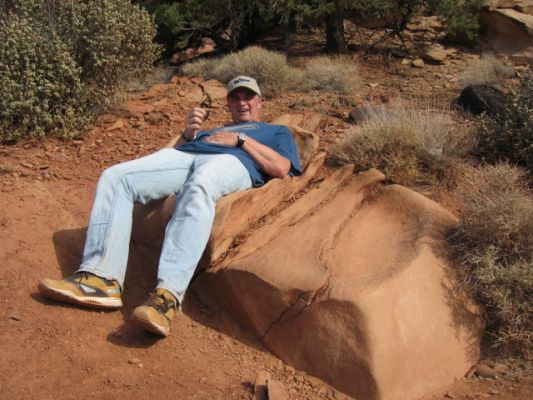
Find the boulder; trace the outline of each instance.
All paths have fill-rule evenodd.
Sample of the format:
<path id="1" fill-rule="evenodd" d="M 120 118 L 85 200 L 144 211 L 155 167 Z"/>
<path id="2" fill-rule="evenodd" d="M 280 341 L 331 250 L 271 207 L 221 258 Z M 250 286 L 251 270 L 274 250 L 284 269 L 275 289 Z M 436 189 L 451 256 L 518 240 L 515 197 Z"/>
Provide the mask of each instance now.
<path id="1" fill-rule="evenodd" d="M 443 254 L 443 237 L 457 222 L 455 217 L 435 203 L 412 191 L 399 186 L 380 187 L 384 176 L 374 169 L 354 176 L 346 166 L 307 192 L 295 202 L 254 231 L 223 260 L 216 262 L 198 276 L 192 288 L 205 303 L 223 309 L 286 363 L 322 379 L 351 396 L 363 399 L 414 399 L 441 388 L 464 376 L 478 358 L 481 324 L 478 310 L 456 286 L 452 271 Z"/>
<path id="2" fill-rule="evenodd" d="M 514 8 L 517 2 L 516 0 L 485 0 L 484 3 L 484 7 L 491 11 L 498 9 L 505 8 Z"/>
<path id="3" fill-rule="evenodd" d="M 486 50 L 502 54 L 507 56 L 516 63 L 532 65 L 533 61 L 533 16 L 522 13 L 513 9 L 498 9 L 494 11 L 484 11 L 479 14 L 480 32 L 478 40 L 482 48 Z"/>
<path id="4" fill-rule="evenodd" d="M 533 0 L 520 0 L 522 1 L 517 1 L 517 3 L 515 7 L 514 8 L 518 11 L 525 14 L 532 15 L 533 15 Z"/>
<path id="5" fill-rule="evenodd" d="M 437 44 L 433 44 L 429 46 L 426 46 L 423 50 L 421 54 L 421 58 L 427 61 L 435 63 L 441 63 L 445 60 L 448 55 L 448 51 L 441 45 Z"/>
<path id="6" fill-rule="evenodd" d="M 506 101 L 506 96 L 494 86 L 483 84 L 478 84 L 474 85 L 470 85 L 464 88 L 461 92 L 458 102 L 464 109 L 476 115 L 483 113 L 494 114 L 501 113 Z"/>

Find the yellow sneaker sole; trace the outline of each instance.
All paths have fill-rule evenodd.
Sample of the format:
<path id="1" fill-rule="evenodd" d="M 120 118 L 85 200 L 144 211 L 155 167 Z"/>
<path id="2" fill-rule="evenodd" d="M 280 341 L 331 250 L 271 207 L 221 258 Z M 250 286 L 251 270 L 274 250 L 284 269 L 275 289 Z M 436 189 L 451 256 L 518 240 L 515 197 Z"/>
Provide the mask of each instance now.
<path id="1" fill-rule="evenodd" d="M 87 296 L 80 296 L 76 295 L 71 292 L 51 287 L 46 284 L 46 280 L 44 280 L 39 283 L 39 292 L 44 296 L 50 299 L 62 302 L 83 306 L 102 309 L 116 309 L 123 306 L 122 300 L 119 298 L 105 298 L 103 297 L 99 298 Z"/>

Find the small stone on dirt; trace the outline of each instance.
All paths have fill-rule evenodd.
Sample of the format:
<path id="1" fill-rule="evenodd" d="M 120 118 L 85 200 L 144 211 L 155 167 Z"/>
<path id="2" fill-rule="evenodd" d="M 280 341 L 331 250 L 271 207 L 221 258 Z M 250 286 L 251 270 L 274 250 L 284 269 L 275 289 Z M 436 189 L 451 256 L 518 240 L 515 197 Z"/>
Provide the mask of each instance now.
<path id="1" fill-rule="evenodd" d="M 426 47 L 421 57 L 425 60 L 433 62 L 437 62 L 440 63 L 444 61 L 448 54 L 449 53 L 445 50 L 443 46 L 437 44 L 433 44 L 433 45 Z"/>
<path id="2" fill-rule="evenodd" d="M 419 58 L 412 61 L 412 66 L 418 68 L 423 68 L 425 64 L 423 60 Z"/>
<path id="3" fill-rule="evenodd" d="M 15 321 L 19 321 L 21 320 L 21 316 L 17 313 L 13 313 L 10 318 Z"/>
<path id="4" fill-rule="evenodd" d="M 124 122 L 120 119 L 119 119 L 115 121 L 110 127 L 106 128 L 106 131 L 111 131 L 124 128 Z"/>
<path id="5" fill-rule="evenodd" d="M 140 363 L 140 359 L 136 357 L 134 357 L 128 360 L 129 365 L 130 364 L 138 364 Z"/>

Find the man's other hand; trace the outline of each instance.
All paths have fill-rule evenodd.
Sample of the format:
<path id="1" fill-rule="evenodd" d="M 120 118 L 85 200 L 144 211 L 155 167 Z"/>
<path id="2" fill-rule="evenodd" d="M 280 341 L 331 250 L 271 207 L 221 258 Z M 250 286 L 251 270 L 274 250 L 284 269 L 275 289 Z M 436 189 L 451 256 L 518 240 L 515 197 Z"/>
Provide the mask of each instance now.
<path id="1" fill-rule="evenodd" d="M 236 132 L 226 131 L 219 131 L 202 139 L 202 141 L 219 144 L 220 145 L 232 146 L 235 147 L 238 141 L 238 135 Z"/>

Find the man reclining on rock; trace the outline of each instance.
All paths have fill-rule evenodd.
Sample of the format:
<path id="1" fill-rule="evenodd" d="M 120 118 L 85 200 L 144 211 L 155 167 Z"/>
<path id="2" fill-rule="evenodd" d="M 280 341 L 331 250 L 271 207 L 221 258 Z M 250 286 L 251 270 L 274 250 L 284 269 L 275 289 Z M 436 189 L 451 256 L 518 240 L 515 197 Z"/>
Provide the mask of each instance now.
<path id="1" fill-rule="evenodd" d="M 125 277 L 132 224 L 133 202 L 145 203 L 177 193 L 176 208 L 167 226 L 158 268 L 158 284 L 148 301 L 133 311 L 131 321 L 142 328 L 167 337 L 170 323 L 178 308 L 208 241 L 214 218 L 216 201 L 221 197 L 230 193 L 262 185 L 272 177 L 280 178 L 301 173 L 296 144 L 287 127 L 260 122 L 262 102 L 261 93 L 255 79 L 240 75 L 229 82 L 227 88 L 227 104 L 233 122 L 229 125 L 206 131 L 199 130 L 207 115 L 207 110 L 197 107 L 188 114 L 184 131 L 174 148 L 167 148 L 145 157 L 117 165 L 105 170 L 99 180 L 88 228 L 81 266 L 74 275 L 63 280 L 43 279 L 39 285 L 40 292 L 48 298 L 84 306 L 102 308 L 117 308 L 122 306 L 121 294 Z"/>

